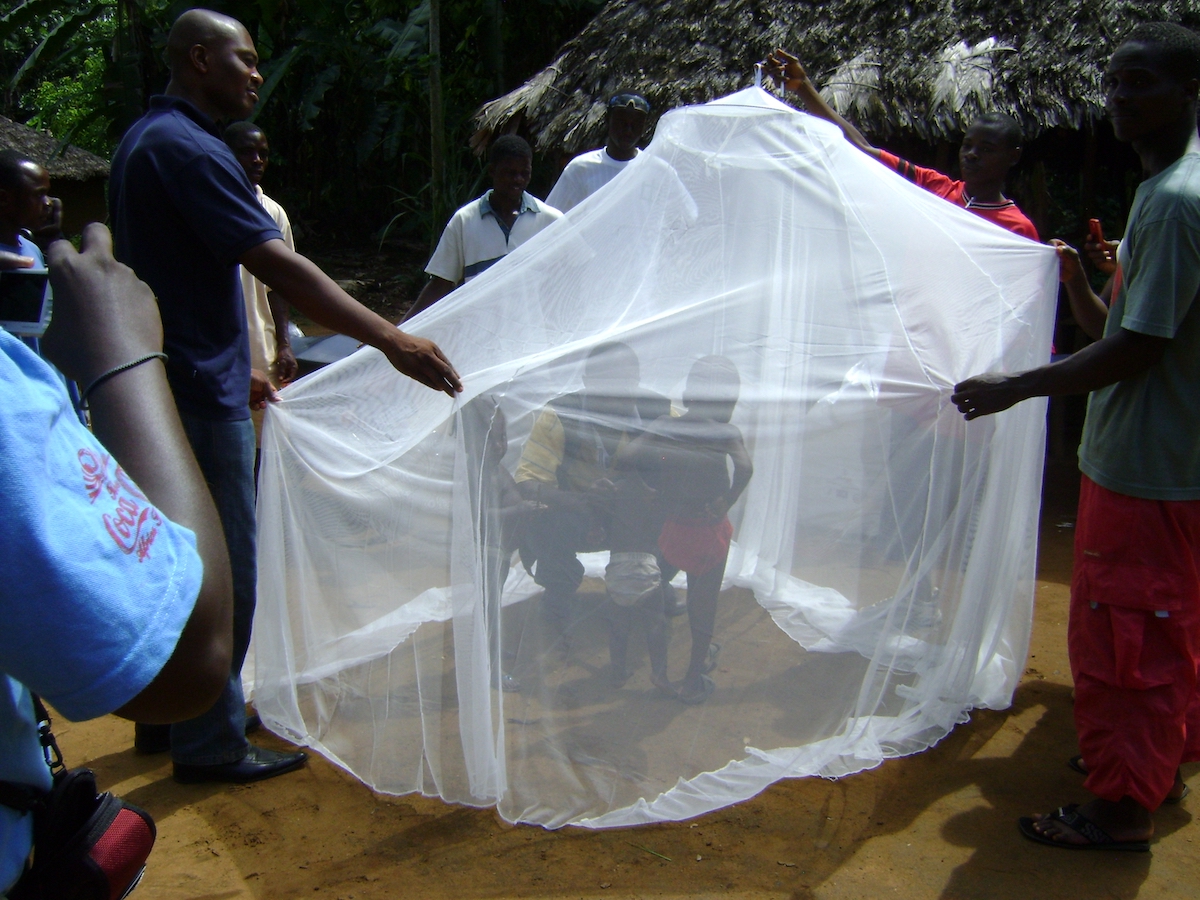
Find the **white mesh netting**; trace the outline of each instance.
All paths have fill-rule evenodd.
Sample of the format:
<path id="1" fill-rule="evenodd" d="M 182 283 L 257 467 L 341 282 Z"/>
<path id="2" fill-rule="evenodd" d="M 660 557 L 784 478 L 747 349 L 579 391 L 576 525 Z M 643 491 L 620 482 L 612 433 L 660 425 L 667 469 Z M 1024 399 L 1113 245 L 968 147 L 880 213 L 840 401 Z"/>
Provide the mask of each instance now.
<path id="1" fill-rule="evenodd" d="M 690 817 L 748 797 L 784 776 L 842 776 L 933 745 L 974 707 L 1006 707 L 1025 659 L 1032 606 L 1045 405 L 1036 401 L 968 425 L 948 400 L 955 382 L 974 372 L 1029 368 L 1047 361 L 1057 285 L 1055 255 L 922 191 L 850 146 L 837 129 L 754 90 L 663 116 L 653 142 L 614 183 L 408 325 L 439 344 L 459 369 L 466 389 L 457 402 L 397 375 L 379 352 L 367 348 L 290 387 L 266 418 L 259 500 L 259 598 L 255 626 L 255 698 L 272 728 L 319 751 L 376 789 L 496 807 L 507 821 L 604 827 Z M 733 540 L 721 579 L 723 502 L 745 479 L 754 470 L 729 512 Z M 674 574 L 674 598 L 655 585 Z"/>

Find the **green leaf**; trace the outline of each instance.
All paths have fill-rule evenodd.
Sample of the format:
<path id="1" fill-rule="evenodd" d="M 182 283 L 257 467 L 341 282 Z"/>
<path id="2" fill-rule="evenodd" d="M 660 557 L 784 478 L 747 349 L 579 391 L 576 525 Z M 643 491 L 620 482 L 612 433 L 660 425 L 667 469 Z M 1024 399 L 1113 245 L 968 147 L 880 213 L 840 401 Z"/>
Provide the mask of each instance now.
<path id="1" fill-rule="evenodd" d="M 0 39 L 6 39 L 19 28 L 27 26 L 39 20 L 54 18 L 60 11 L 63 4 L 54 0 L 26 0 L 26 2 L 19 3 L 12 9 L 0 17 L 0 25 L 4 30 L 0 32 Z"/>
<path id="2" fill-rule="evenodd" d="M 255 120 L 301 50 L 301 46 L 297 45 L 288 50 L 283 56 L 273 60 L 263 68 L 265 72 L 263 85 L 259 89 L 259 100 L 251 120 Z"/>
<path id="3" fill-rule="evenodd" d="M 312 84 L 306 92 L 301 101 L 301 129 L 307 131 L 312 129 L 314 121 L 321 111 L 320 104 L 325 94 L 340 76 L 341 68 L 337 63 L 329 66 L 316 76 Z"/>
<path id="4" fill-rule="evenodd" d="M 75 139 L 77 135 L 84 131 L 95 122 L 106 116 L 109 111 L 103 107 L 99 107 L 90 111 L 75 121 L 60 138 L 53 155 L 60 156 Z"/>
<path id="5" fill-rule="evenodd" d="M 81 11 L 65 18 L 51 29 L 46 36 L 23 62 L 11 79 L 7 88 L 14 92 L 23 75 L 36 64 L 43 54 L 53 57 L 61 52 L 74 35 L 88 22 L 96 18 L 105 11 L 104 3 L 93 3 Z"/>
<path id="6" fill-rule="evenodd" d="M 427 27 L 430 16 L 429 0 L 424 1 L 412 11 L 403 26 L 390 19 L 381 19 L 368 33 L 380 36 L 391 45 L 386 58 L 390 61 L 403 60 L 422 52 L 428 44 Z"/>

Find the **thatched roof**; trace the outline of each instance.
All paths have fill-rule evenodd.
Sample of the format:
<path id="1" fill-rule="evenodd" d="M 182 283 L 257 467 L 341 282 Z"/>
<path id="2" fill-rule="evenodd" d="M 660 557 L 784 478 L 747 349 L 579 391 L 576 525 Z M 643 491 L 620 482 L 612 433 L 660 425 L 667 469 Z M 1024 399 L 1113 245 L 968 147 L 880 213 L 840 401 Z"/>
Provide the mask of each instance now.
<path id="1" fill-rule="evenodd" d="M 479 131 L 472 143 L 479 149 L 496 133 L 521 128 L 531 133 L 539 149 L 575 152 L 603 144 L 606 99 L 614 92 L 628 89 L 646 94 L 654 108 L 653 117 L 680 105 L 705 102 L 754 83 L 754 64 L 778 45 L 796 52 L 831 104 L 869 134 L 882 138 L 902 132 L 930 141 L 956 138 L 980 111 L 999 110 L 1016 116 L 1031 137 L 1056 125 L 1076 128 L 1103 115 L 1098 73 L 1122 34 L 1139 21 L 1160 19 L 1200 25 L 1200 5 L 1193 0 L 1093 0 L 1087 4 L 1054 0 L 908 0 L 624 0 L 611 0 L 581 34 L 563 46 L 553 63 L 514 91 L 483 106 L 475 115 Z"/>
<path id="2" fill-rule="evenodd" d="M 109 163 L 101 157 L 71 145 L 60 149 L 59 141 L 47 132 L 42 132 L 0 116 L 0 149 L 15 149 L 45 168 L 53 179 L 63 179 L 75 181 L 82 181 L 95 177 L 106 177 L 109 172 Z"/>

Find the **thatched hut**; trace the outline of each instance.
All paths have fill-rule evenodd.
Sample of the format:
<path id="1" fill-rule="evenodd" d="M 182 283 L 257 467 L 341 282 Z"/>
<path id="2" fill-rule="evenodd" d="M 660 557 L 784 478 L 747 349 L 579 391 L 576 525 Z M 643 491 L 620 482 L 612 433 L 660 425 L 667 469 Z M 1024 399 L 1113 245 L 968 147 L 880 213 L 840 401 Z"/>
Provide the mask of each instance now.
<path id="1" fill-rule="evenodd" d="M 0 116 L 0 149 L 14 149 L 46 168 L 50 176 L 52 194 L 63 200 L 64 214 L 64 231 L 69 234 L 78 233 L 89 222 L 106 220 L 107 215 L 105 193 L 110 164 L 101 157 L 77 147 L 69 145 L 64 148 L 51 134 L 31 128 Z"/>
<path id="2" fill-rule="evenodd" d="M 1086 4 L 1025 0 L 1003 3 L 953 0 L 611 0 L 582 32 L 563 46 L 552 63 L 521 86 L 479 109 L 474 146 L 481 147 L 496 133 L 519 130 L 528 133 L 542 152 L 576 153 L 602 144 L 606 98 L 618 90 L 640 91 L 650 99 L 657 114 L 677 106 L 708 101 L 753 83 L 755 63 L 776 45 L 797 51 L 831 104 L 876 139 L 918 139 L 929 144 L 957 139 L 971 119 L 986 109 L 1014 114 L 1031 138 L 1053 128 L 1081 129 L 1102 116 L 1099 71 L 1118 38 L 1135 23 L 1153 18 L 1200 25 L 1200 4 L 1183 0 L 1099 0 Z"/>
<path id="3" fill-rule="evenodd" d="M 1126 147 L 1115 144 L 1104 121 L 1099 73 L 1120 37 L 1138 22 L 1159 19 L 1200 27 L 1200 3 L 1195 0 L 1096 0 L 1088 4 L 1019 0 L 1002 3 L 965 0 L 611 0 L 579 35 L 566 43 L 552 63 L 521 86 L 479 108 L 472 145 L 481 152 L 495 134 L 518 131 L 530 139 L 538 151 L 564 164 L 574 154 L 603 144 L 607 98 L 625 89 L 644 93 L 654 106 L 651 120 L 677 106 L 704 102 L 753 84 L 755 64 L 777 45 L 796 51 L 830 103 L 878 143 L 917 162 L 951 172 L 955 165 L 954 147 L 972 118 L 987 110 L 1005 111 L 1020 120 L 1027 134 L 1025 157 L 1009 188 L 1043 233 L 1079 237 L 1089 216 L 1100 215 L 1117 235 L 1137 180 L 1136 158 Z"/>
<path id="4" fill-rule="evenodd" d="M 655 109 L 650 122 L 674 107 L 708 101 L 754 83 L 754 64 L 779 45 L 797 53 L 829 102 L 877 142 L 917 162 L 951 172 L 955 166 L 954 146 L 973 117 L 991 109 L 1014 115 L 1027 133 L 1025 155 L 1008 189 L 1045 235 L 1082 241 L 1088 217 L 1103 217 L 1108 234 L 1119 235 L 1141 171 L 1129 147 L 1116 143 L 1103 117 L 1100 71 L 1122 35 L 1138 22 L 1164 19 L 1200 29 L 1200 3 L 1195 0 L 1094 0 L 1090 4 L 1034 0 L 725 0 L 610 0 L 590 24 L 562 47 L 553 62 L 522 85 L 478 110 L 472 146 L 480 152 L 497 133 L 521 132 L 544 154 L 565 163 L 572 155 L 604 143 L 606 101 L 614 92 L 632 90 L 647 95 Z M 1072 468 L 1083 405 L 1070 400 L 1052 405 L 1051 455 Z M 1062 304 L 1056 338 L 1060 351 L 1086 342 Z"/>

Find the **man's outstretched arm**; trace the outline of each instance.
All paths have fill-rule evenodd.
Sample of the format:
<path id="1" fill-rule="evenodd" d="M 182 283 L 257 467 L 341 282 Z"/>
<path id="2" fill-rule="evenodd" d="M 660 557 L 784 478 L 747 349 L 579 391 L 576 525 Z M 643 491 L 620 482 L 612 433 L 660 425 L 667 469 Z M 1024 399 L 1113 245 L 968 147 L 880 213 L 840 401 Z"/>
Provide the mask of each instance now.
<path id="1" fill-rule="evenodd" d="M 800 63 L 797 57 L 780 48 L 767 57 L 767 74 L 783 84 L 785 89 L 797 94 L 809 112 L 835 124 L 840 128 L 847 139 L 861 150 L 879 160 L 881 151 L 870 143 L 854 125 L 845 119 L 826 103 Z"/>
<path id="2" fill-rule="evenodd" d="M 104 379 L 88 396 L 94 434 L 163 515 L 194 532 L 204 574 L 194 608 L 170 658 L 151 683 L 117 713 L 147 724 L 182 721 L 206 711 L 215 701 L 229 677 L 232 648 L 232 587 L 224 535 L 211 496 L 182 428 L 161 360 L 154 359 Z M 70 378 L 85 386 L 114 368 L 162 351 L 163 337 L 157 305 L 150 289 L 112 256 L 111 236 L 102 225 L 92 224 L 84 231 L 81 254 L 65 240 L 51 244 L 46 254 L 54 293 L 55 315 L 42 343 L 44 354 Z"/>
<path id="3" fill-rule="evenodd" d="M 453 366 L 434 342 L 405 333 L 352 298 L 318 267 L 305 257 L 289 249 L 281 239 L 272 239 L 244 252 L 240 261 L 253 275 L 315 322 L 381 350 L 397 370 L 425 385 L 453 396 L 462 389 L 461 381 Z"/>
<path id="4" fill-rule="evenodd" d="M 1086 393 L 1137 375 L 1158 363 L 1162 358 L 1170 339 L 1143 334 L 1122 328 L 1114 334 L 1092 344 L 1062 361 L 1046 366 L 1011 375 L 992 373 L 975 376 L 957 384 L 951 399 L 968 420 L 999 412 L 1032 397 Z"/>
<path id="5" fill-rule="evenodd" d="M 275 364 L 276 376 L 282 387 L 297 378 L 298 364 L 291 347 L 291 337 L 289 331 L 290 318 L 289 303 L 272 291 L 268 291 L 267 297 L 276 336 L 276 355 Z"/>
<path id="6" fill-rule="evenodd" d="M 405 322 L 431 306 L 455 289 L 456 285 L 445 279 L 432 275 L 420 292 L 413 304 L 400 321 Z"/>

